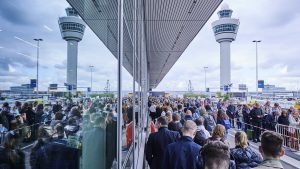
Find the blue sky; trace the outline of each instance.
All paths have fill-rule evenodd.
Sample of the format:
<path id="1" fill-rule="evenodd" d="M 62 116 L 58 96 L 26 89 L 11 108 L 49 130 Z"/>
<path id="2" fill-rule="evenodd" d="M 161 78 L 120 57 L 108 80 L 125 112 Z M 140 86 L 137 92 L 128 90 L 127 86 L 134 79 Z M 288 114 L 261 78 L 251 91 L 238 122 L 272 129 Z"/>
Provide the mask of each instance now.
<path id="1" fill-rule="evenodd" d="M 292 90 L 298 89 L 300 82 L 300 72 L 298 67 L 300 50 L 299 46 L 300 32 L 299 34 L 300 21 L 299 0 L 264 0 L 254 1 L 224 0 L 234 12 L 232 17 L 240 19 L 240 26 L 236 41 L 231 44 L 232 84 L 246 83 L 251 90 L 255 90 L 255 46 L 252 40 L 256 39 L 263 40 L 259 45 L 259 79 L 264 79 L 266 84 L 273 84 L 286 87 Z M 0 89 L 7 89 L 11 86 L 29 82 L 29 79 L 36 77 L 36 50 L 34 38 L 42 38 L 40 53 L 40 89 L 45 90 L 49 83 L 57 83 L 62 86 L 66 78 L 66 66 L 67 44 L 61 37 L 57 21 L 59 16 L 66 16 L 64 8 L 69 6 L 65 0 L 0 0 Z M 159 85 L 156 90 L 187 90 L 188 80 L 192 81 L 195 90 L 204 90 L 204 66 L 208 66 L 207 81 L 207 86 L 211 88 L 217 88 L 219 84 L 219 45 L 215 40 L 210 24 L 219 17 L 215 13 L 192 42 L 177 62 Z M 110 80 L 112 89 L 116 90 L 117 72 L 117 61 L 90 29 L 87 27 L 83 40 L 79 43 L 78 70 L 78 86 L 90 86 L 90 76 L 89 65 L 95 66 L 93 85 L 95 90 L 103 90 L 106 80 Z M 132 85 L 132 78 L 124 69 L 123 85 L 125 90 L 130 90 Z"/>

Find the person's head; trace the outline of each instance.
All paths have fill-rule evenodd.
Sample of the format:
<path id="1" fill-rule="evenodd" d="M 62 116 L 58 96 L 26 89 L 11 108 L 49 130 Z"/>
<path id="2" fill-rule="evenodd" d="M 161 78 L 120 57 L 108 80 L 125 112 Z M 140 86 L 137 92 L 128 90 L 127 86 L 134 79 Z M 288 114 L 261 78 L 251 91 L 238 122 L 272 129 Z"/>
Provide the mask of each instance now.
<path id="1" fill-rule="evenodd" d="M 257 101 L 254 105 L 255 108 L 260 108 L 260 105 Z"/>
<path id="2" fill-rule="evenodd" d="M 197 126 L 195 122 L 191 120 L 187 120 L 184 124 L 183 128 L 182 129 L 182 135 L 184 136 L 188 136 L 192 138 L 194 138 L 196 134 L 196 132 Z"/>
<path id="3" fill-rule="evenodd" d="M 283 144 L 283 139 L 278 133 L 271 131 L 266 131 L 262 134 L 261 139 L 261 145 L 259 148 L 259 150 L 264 158 L 265 159 L 277 159 L 284 155 L 285 154 L 284 149 L 282 146 Z"/>
<path id="4" fill-rule="evenodd" d="M 292 114 L 292 115 L 294 118 L 298 118 L 299 116 L 299 114 L 298 109 L 293 109 Z"/>
<path id="5" fill-rule="evenodd" d="M 61 111 L 59 111 L 55 113 L 55 120 L 62 120 L 64 116 Z"/>
<path id="6" fill-rule="evenodd" d="M 166 114 L 167 119 L 168 123 L 172 121 L 172 112 L 171 111 L 167 111 Z"/>
<path id="7" fill-rule="evenodd" d="M 38 111 L 43 111 L 44 107 L 43 104 L 37 104 L 36 109 Z"/>
<path id="8" fill-rule="evenodd" d="M 230 153 L 229 148 L 227 145 L 220 141 L 212 141 L 214 142 L 210 142 L 204 146 L 201 152 L 201 155 L 203 159 L 204 163 L 204 169 L 227 169 L 229 168 L 230 160 Z"/>
<path id="9" fill-rule="evenodd" d="M 203 116 L 207 114 L 207 113 L 206 109 L 202 107 L 201 109 L 200 107 L 200 112 L 201 116 Z"/>
<path id="10" fill-rule="evenodd" d="M 75 118 L 71 117 L 73 118 L 69 118 L 68 121 L 68 125 L 75 126 L 77 126 L 77 122 Z"/>
<path id="11" fill-rule="evenodd" d="M 186 111 L 186 115 L 188 115 L 192 116 L 192 111 L 188 110 Z"/>
<path id="12" fill-rule="evenodd" d="M 204 118 L 203 117 L 199 117 L 199 118 L 195 120 L 196 125 L 199 126 L 204 125 Z"/>
<path id="13" fill-rule="evenodd" d="M 64 128 L 62 124 L 60 123 L 58 123 L 54 128 L 56 132 L 56 133 L 58 136 L 59 137 L 64 137 Z"/>
<path id="14" fill-rule="evenodd" d="M 217 124 L 214 129 L 212 135 L 212 137 L 215 137 L 224 138 L 226 133 L 226 130 L 224 126 L 220 124 Z"/>
<path id="15" fill-rule="evenodd" d="M 279 107 L 279 104 L 278 103 L 274 103 L 274 107 Z"/>
<path id="16" fill-rule="evenodd" d="M 246 133 L 242 131 L 238 131 L 237 133 L 236 131 L 235 138 L 235 145 L 243 148 L 247 148 L 248 146 L 248 139 Z"/>
<path id="17" fill-rule="evenodd" d="M 164 127 L 168 127 L 168 125 L 167 118 L 164 116 L 162 116 L 158 118 L 156 122 L 156 124 L 155 124 L 157 129 Z"/>
<path id="18" fill-rule="evenodd" d="M 287 117 L 287 112 L 288 111 L 284 110 L 281 112 L 281 114 L 283 117 Z"/>
<path id="19" fill-rule="evenodd" d="M 180 114 L 176 113 L 173 115 L 173 121 L 176 122 L 181 120 L 181 118 Z"/>
<path id="20" fill-rule="evenodd" d="M 49 139 L 50 137 L 49 133 L 48 132 L 44 126 L 40 126 L 38 129 L 38 138 L 40 139 L 44 139 L 42 140 L 46 139 Z"/>

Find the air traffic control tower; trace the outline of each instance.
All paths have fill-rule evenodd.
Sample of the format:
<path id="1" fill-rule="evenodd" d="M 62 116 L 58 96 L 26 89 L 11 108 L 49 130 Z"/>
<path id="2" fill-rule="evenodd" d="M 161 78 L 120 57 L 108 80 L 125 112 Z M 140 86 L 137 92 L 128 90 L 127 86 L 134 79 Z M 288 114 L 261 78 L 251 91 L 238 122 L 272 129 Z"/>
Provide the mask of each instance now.
<path id="1" fill-rule="evenodd" d="M 231 10 L 227 4 L 223 4 L 220 11 L 218 12 L 219 20 L 213 22 L 212 25 L 215 36 L 217 42 L 220 43 L 220 87 L 223 91 L 225 85 L 226 86 L 227 86 L 231 84 L 231 63 L 230 54 L 231 56 L 230 48 L 231 42 L 235 40 L 239 26 L 239 19 L 235 19 L 231 17 L 233 11 Z"/>
<path id="2" fill-rule="evenodd" d="M 67 84 L 73 86 L 73 89 L 77 87 L 77 76 L 78 46 L 78 42 L 82 40 L 84 34 L 85 26 L 83 20 L 78 17 L 78 15 L 77 11 L 70 7 L 69 7 L 65 9 L 67 14 L 68 15 L 64 17 L 60 17 L 58 21 L 61 33 L 63 39 L 67 41 Z"/>

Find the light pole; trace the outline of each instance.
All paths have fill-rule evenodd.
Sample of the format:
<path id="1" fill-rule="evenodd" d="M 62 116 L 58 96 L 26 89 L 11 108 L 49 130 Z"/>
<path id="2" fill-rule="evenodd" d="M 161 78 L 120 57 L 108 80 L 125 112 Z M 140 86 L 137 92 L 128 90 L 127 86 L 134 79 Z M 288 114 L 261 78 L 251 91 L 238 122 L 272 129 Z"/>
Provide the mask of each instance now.
<path id="1" fill-rule="evenodd" d="M 204 89 L 205 93 L 207 88 L 206 79 L 206 69 L 208 69 L 208 67 L 202 67 L 204 68 L 205 80 L 205 91 Z"/>
<path id="2" fill-rule="evenodd" d="M 90 87 L 91 93 L 92 91 L 92 87 L 93 79 L 91 78 L 93 78 L 92 74 L 94 66 L 92 65 L 89 66 L 91 74 L 90 84 L 91 82 Z"/>
<path id="3" fill-rule="evenodd" d="M 36 77 L 37 75 L 36 84 L 36 90 L 37 88 L 36 93 L 37 97 L 38 97 L 39 87 L 38 89 L 39 79 L 39 51 L 40 45 L 39 45 L 41 40 L 42 41 L 44 40 L 40 38 L 38 39 L 36 38 L 33 40 L 37 41 L 37 73 Z"/>
<path id="4" fill-rule="evenodd" d="M 258 43 L 262 42 L 260 41 L 262 40 L 253 40 L 252 43 L 253 41 L 256 45 L 256 94 L 258 97 Z"/>

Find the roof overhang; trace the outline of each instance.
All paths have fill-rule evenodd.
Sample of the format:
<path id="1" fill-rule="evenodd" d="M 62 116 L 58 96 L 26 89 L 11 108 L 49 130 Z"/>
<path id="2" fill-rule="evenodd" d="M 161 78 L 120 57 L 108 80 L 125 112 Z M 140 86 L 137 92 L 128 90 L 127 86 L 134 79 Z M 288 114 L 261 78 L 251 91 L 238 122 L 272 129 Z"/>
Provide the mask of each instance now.
<path id="1" fill-rule="evenodd" d="M 202 28 L 223 0 L 143 0 L 144 19 L 146 42 L 146 49 L 148 61 L 149 83 L 150 88 L 155 88 L 161 81 L 180 57 L 187 47 Z M 86 23 L 101 40 L 117 59 L 117 17 L 117 0 L 67 0 L 77 11 L 82 18 Z M 123 64 L 126 69 L 132 74 L 133 57 L 132 52 L 132 18 L 133 0 L 129 1 L 124 1 L 125 24 L 124 29 L 124 55 Z"/>

